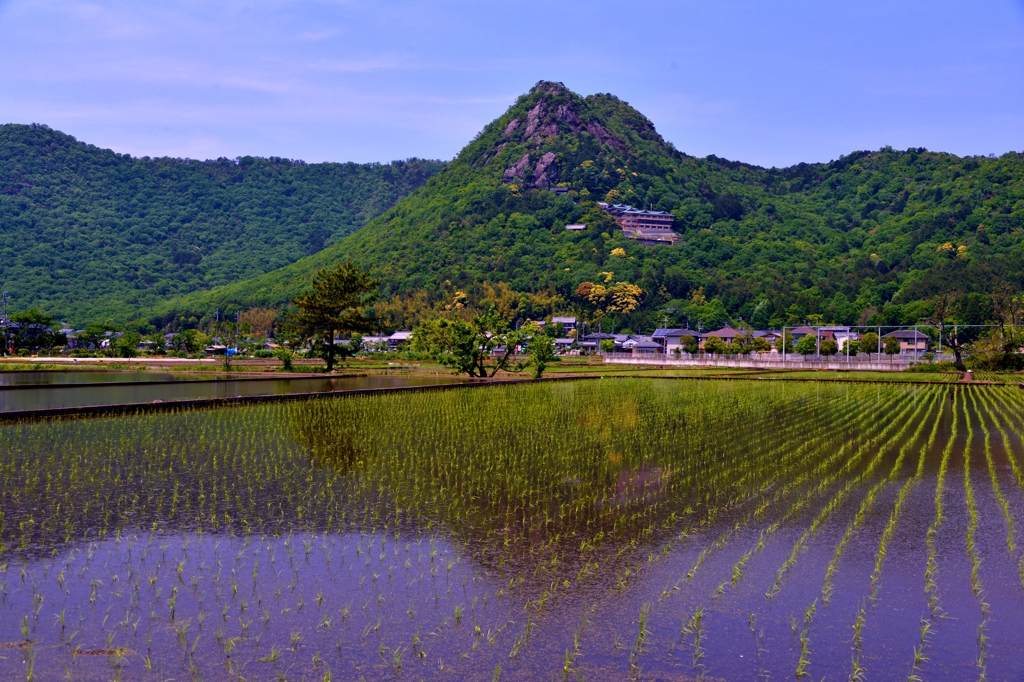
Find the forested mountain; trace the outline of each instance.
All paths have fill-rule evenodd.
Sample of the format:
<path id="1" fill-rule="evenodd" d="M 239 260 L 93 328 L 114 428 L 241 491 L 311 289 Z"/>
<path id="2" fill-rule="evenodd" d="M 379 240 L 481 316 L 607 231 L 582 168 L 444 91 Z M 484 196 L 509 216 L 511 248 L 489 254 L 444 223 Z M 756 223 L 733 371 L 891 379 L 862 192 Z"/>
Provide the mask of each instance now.
<path id="1" fill-rule="evenodd" d="M 166 158 L 135 158 L 79 142 L 72 137 L 40 125 L 0 125 L 0 286 L 12 293 L 15 309 L 36 306 L 71 322 L 111 319 L 122 320 L 151 311 L 157 302 L 184 293 L 243 280 L 284 266 L 333 244 L 390 207 L 444 166 L 439 162 L 414 159 L 390 164 L 306 163 L 284 159 L 248 157 L 210 161 Z"/>
<path id="2" fill-rule="evenodd" d="M 812 314 L 833 322 L 912 323 L 928 314 L 920 302 L 944 287 L 976 292 L 1004 280 L 1020 291 L 1024 267 L 1024 155 L 1010 152 L 998 158 L 962 157 L 919 149 L 856 152 L 829 163 L 767 169 L 714 157 L 695 158 L 673 149 L 642 114 L 609 93 L 580 97 L 558 83 L 541 82 L 489 125 L 435 176 L 363 227 L 312 255 L 253 278 L 159 302 L 149 309 L 155 323 L 254 306 L 281 306 L 307 285 L 314 270 L 346 258 L 373 269 L 383 280 L 384 310 L 394 325 L 408 326 L 418 309 L 444 303 L 459 289 L 473 304 L 500 298 L 505 313 L 520 317 L 588 305 L 575 295 L 581 282 L 630 282 L 644 289 L 640 309 L 615 321 L 620 327 L 645 328 L 667 317 L 713 325 L 738 317 L 761 327 L 802 321 Z M 275 215 L 261 216 L 268 206 L 295 206 L 293 215 L 324 216 L 311 208 L 345 203 L 313 180 L 348 166 L 301 166 L 279 160 L 201 163 L 203 184 L 241 193 L 253 224 L 281 226 Z M 256 231 L 231 233 L 232 244 L 258 254 L 229 269 L 231 250 L 220 251 L 193 285 L 199 287 L 243 277 L 251 259 L 263 270 L 281 250 L 296 256 L 308 248 L 301 230 L 289 241 Z M 674 246 L 647 247 L 628 240 L 596 203 L 602 200 L 672 211 L 681 240 Z M 108 154 L 113 167 L 144 168 L 158 188 L 162 174 L 187 174 L 192 163 L 127 159 Z M 153 286 L 126 267 L 111 282 L 128 282 L 137 307 L 173 293 L 174 288 Z M 130 247 L 148 274 L 151 260 L 187 262 L 186 241 L 168 257 L 140 239 Z M 145 194 L 130 191 L 130 176 L 105 192 L 134 197 L 131 210 L 149 215 Z M 174 204 L 184 219 L 213 203 L 199 192 Z M 295 200 L 282 185 L 300 186 L 308 202 Z M 18 185 L 9 180 L 7 201 L 19 200 Z M 587 223 L 586 231 L 565 231 L 566 223 Z M 244 172 L 240 190 L 226 180 Z M 404 166 L 425 175 L 429 164 Z M 186 231 L 195 220 L 172 223 Z M 39 220 L 56 220 L 41 209 Z M 556 185 L 570 190 L 557 197 Z M 46 131 L 32 133 L 66 139 Z M 291 185 L 276 177 L 296 178 Z"/>
<path id="3" fill-rule="evenodd" d="M 665 312 L 722 318 L 722 310 L 760 326 L 788 324 L 816 313 L 834 322 L 914 323 L 927 312 L 915 303 L 952 284 L 965 291 L 983 290 L 1000 278 L 1020 289 L 1024 265 L 1024 154 L 1008 153 L 999 158 L 961 157 L 919 149 L 856 152 L 829 163 L 767 169 L 716 158 L 695 159 L 672 148 L 643 115 L 612 95 L 578 96 L 557 83 L 541 82 L 489 125 L 438 176 L 359 231 L 319 253 L 244 284 L 232 285 L 176 301 L 177 310 L 203 311 L 214 306 L 278 305 L 304 286 L 313 270 L 346 257 L 373 268 L 383 278 L 385 294 L 430 300 L 456 287 L 470 293 L 488 291 L 482 284 L 503 282 L 516 292 L 547 292 L 561 297 L 570 308 L 579 283 L 609 279 L 640 284 L 646 296 L 633 326 L 663 319 Z M 675 246 L 646 247 L 631 241 L 595 206 L 596 199 L 674 212 L 681 241 Z M 586 231 L 564 231 L 566 223 L 587 223 Z M 556 184 L 571 189 L 567 195 L 555 196 Z M 530 314 L 528 297 L 523 297 L 523 314 Z"/>

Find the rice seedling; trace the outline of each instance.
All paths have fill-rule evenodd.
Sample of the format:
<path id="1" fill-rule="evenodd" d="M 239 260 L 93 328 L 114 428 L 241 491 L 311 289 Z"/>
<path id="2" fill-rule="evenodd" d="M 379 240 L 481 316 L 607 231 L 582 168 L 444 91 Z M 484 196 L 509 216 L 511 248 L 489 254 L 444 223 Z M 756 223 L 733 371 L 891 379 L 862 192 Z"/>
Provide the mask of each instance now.
<path id="1" fill-rule="evenodd" d="M 130 650 L 116 668 L 132 679 L 152 667 L 167 677 L 219 676 L 207 667 L 216 657 L 233 677 L 262 660 L 287 677 L 358 679 L 369 664 L 416 679 L 493 671 L 519 680 L 561 669 L 561 676 L 588 677 L 588 668 L 621 659 L 623 677 L 643 669 L 667 670 L 669 652 L 653 644 L 681 639 L 693 674 L 740 678 L 762 674 L 771 635 L 750 618 L 755 650 L 736 669 L 706 670 L 732 643 L 726 638 L 707 639 L 705 597 L 750 613 L 744 582 L 774 579 L 758 558 L 783 530 L 794 527 L 799 536 L 774 584 L 776 595 L 802 552 L 831 554 L 818 600 L 793 622 L 793 642 L 799 649 L 798 675 L 809 674 L 815 613 L 828 603 L 846 568 L 839 561 L 888 484 L 901 483 L 876 555 L 871 601 L 898 522 L 944 418 L 934 391 L 894 386 L 614 379 L 595 381 L 343 398 L 95 419 L 0 425 L 0 642 L 36 640 L 69 651 Z M 1020 426 L 1007 409 L 1017 397 L 992 392 L 960 404 L 954 422 L 977 418 L 986 444 L 987 478 L 997 496 L 997 440 L 1012 463 Z M 825 523 L 849 504 L 852 516 L 839 543 L 823 549 L 811 541 Z M 587 610 L 622 603 L 633 616 L 622 623 L 599 617 L 585 627 Z M 842 645 L 814 635 L 814 658 L 822 664 Z M 630 620 L 638 625 L 632 645 L 607 647 Z M 689 614 L 666 635 L 660 621 L 673 610 Z M 35 675 L 44 677 L 62 664 L 40 656 Z M 853 679 L 862 676 L 857 631 Z M 987 521 L 976 504 L 976 535 Z M 919 657 L 936 658 L 921 639 Z M 24 614 L 29 634 L 16 638 Z M 918 452 L 917 471 L 905 462 Z"/>

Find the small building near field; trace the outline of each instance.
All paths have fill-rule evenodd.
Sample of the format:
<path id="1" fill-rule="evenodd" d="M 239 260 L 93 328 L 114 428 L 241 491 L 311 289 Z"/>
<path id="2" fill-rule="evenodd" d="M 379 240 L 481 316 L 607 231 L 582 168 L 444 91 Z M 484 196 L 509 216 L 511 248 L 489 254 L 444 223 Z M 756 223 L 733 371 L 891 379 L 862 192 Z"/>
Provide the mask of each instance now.
<path id="1" fill-rule="evenodd" d="M 881 336 L 883 347 L 887 338 L 895 338 L 900 342 L 900 355 L 920 355 L 927 352 L 930 339 L 927 335 L 922 332 L 915 330 L 898 330 Z"/>
<path id="2" fill-rule="evenodd" d="M 715 337 L 719 338 L 727 345 L 737 341 L 747 333 L 728 326 L 725 328 L 710 332 L 705 333 L 701 335 L 700 343 L 700 347 L 703 348 L 708 338 Z"/>
<path id="3" fill-rule="evenodd" d="M 661 345 L 652 341 L 637 341 L 631 344 L 631 351 L 633 356 L 652 357 L 661 353 Z M 623 345 L 625 350 L 626 345 L 625 342 Z"/>

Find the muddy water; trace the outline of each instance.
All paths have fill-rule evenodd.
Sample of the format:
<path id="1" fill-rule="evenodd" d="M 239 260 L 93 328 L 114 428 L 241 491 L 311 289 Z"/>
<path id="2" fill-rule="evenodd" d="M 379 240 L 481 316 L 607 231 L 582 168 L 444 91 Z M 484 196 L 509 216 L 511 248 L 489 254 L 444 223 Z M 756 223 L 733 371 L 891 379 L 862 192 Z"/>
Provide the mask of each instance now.
<path id="1" fill-rule="evenodd" d="M 694 411 L 667 415 L 693 428 L 700 402 L 724 390 L 741 399 L 734 381 L 729 389 L 701 383 L 612 380 L 598 385 L 503 388 L 491 397 L 374 399 L 349 419 L 392 426 L 375 437 L 309 440 L 310 413 L 232 407 L 219 422 L 149 416 L 137 430 L 112 420 L 105 432 L 94 419 L 88 432 L 43 432 L 23 426 L 14 436 L 44 446 L 78 436 L 127 443 L 152 429 L 156 441 L 167 440 L 161 428 L 196 434 L 188 447 L 228 458 L 216 474 L 233 496 L 250 487 L 263 506 L 210 505 L 225 488 L 203 486 L 202 499 L 128 460 L 81 476 L 134 478 L 132 494 L 148 483 L 166 492 L 132 504 L 109 478 L 98 498 L 124 518 L 100 535 L 95 519 L 83 528 L 64 521 L 71 537 L 57 543 L 23 525 L 62 518 L 13 474 L 26 449 L 5 462 L 0 678 L 24 678 L 30 667 L 38 679 L 786 679 L 800 671 L 814 679 L 847 679 L 859 666 L 865 679 L 1020 679 L 1024 675 L 1024 589 L 1020 586 L 1021 526 L 1024 526 L 1024 494 L 1012 466 L 1024 466 L 1019 398 L 1007 389 L 781 388 L 743 384 L 773 410 L 717 423 L 720 441 L 704 451 L 717 463 L 684 487 L 667 486 L 656 473 L 697 457 L 684 434 L 654 441 L 645 413 L 662 414 L 698 390 Z M 651 454 L 641 465 L 631 461 L 627 447 L 610 486 L 616 500 L 642 500 L 657 521 L 652 532 L 616 530 L 642 509 L 634 504 L 606 526 L 571 526 L 564 504 L 588 483 L 585 471 L 536 488 L 538 507 L 532 513 L 518 507 L 510 517 L 482 517 L 487 501 L 457 501 L 441 463 L 429 476 L 410 479 L 432 422 L 541 404 L 539 415 L 569 403 L 575 426 L 538 424 L 534 436 L 550 446 L 568 449 L 594 435 L 584 450 L 631 428 Z M 715 470 L 773 457 L 752 498 L 737 497 L 710 521 L 694 523 L 727 480 L 705 487 Z M 807 417 L 808 448 L 786 465 L 788 448 L 800 448 L 802 428 L 791 433 L 792 445 L 754 437 L 773 428 L 781 442 L 786 425 L 821 407 L 843 438 L 815 440 L 821 424 Z M 547 516 L 507 551 L 508 528 L 517 513 Z M 446 480 L 424 507 L 402 501 L 412 491 Z M 932 592 L 926 590 L 927 534 L 933 528 L 936 568 Z M 380 440 L 394 463 L 375 468 L 366 447 Z M 453 460 L 468 456 L 459 439 L 434 446 Z M 943 518 L 936 526 L 935 496 L 944 455 Z M 466 443 L 487 428 L 486 418 L 473 419 L 460 437 Z M 968 390 L 1001 406 L 994 421 L 987 406 L 965 400 Z M 993 473 L 1015 528 L 1007 541 L 1009 527 L 993 485 Z M 967 501 L 966 464 L 978 524 L 972 529 Z M 983 426 L 989 429 L 994 472 L 988 469 Z M 973 583 L 969 535 L 981 563 Z M 247 423 L 257 437 L 226 437 Z M 317 488 L 324 477 L 344 467 L 343 478 Z M 496 456 L 508 434 L 490 432 Z M 73 500 L 84 514 L 93 489 Z M 585 552 L 598 531 L 612 538 Z M 878 563 L 880 541 L 890 526 L 883 562 Z M 637 415 L 622 417 L 630 402 L 640 406 Z M 835 466 L 815 465 L 838 451 Z M 871 422 L 843 422 L 866 412 Z M 291 486 L 314 486 L 303 498 Z M 424 410 L 423 422 L 401 412 Z M 995 424 L 1007 431 L 1008 451 Z"/>

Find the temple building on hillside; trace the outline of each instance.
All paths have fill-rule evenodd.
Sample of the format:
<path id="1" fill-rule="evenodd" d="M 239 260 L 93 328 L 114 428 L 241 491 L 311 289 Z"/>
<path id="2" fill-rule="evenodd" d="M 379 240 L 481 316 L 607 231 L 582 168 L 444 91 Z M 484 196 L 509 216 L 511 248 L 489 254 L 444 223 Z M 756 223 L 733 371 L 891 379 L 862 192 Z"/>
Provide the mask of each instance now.
<path id="1" fill-rule="evenodd" d="M 670 212 L 638 209 L 628 205 L 621 204 L 609 205 L 603 202 L 599 202 L 600 206 L 614 218 L 623 231 L 626 237 L 647 245 L 658 245 L 663 244 L 672 245 L 680 238 L 672 229 L 674 217 Z"/>

